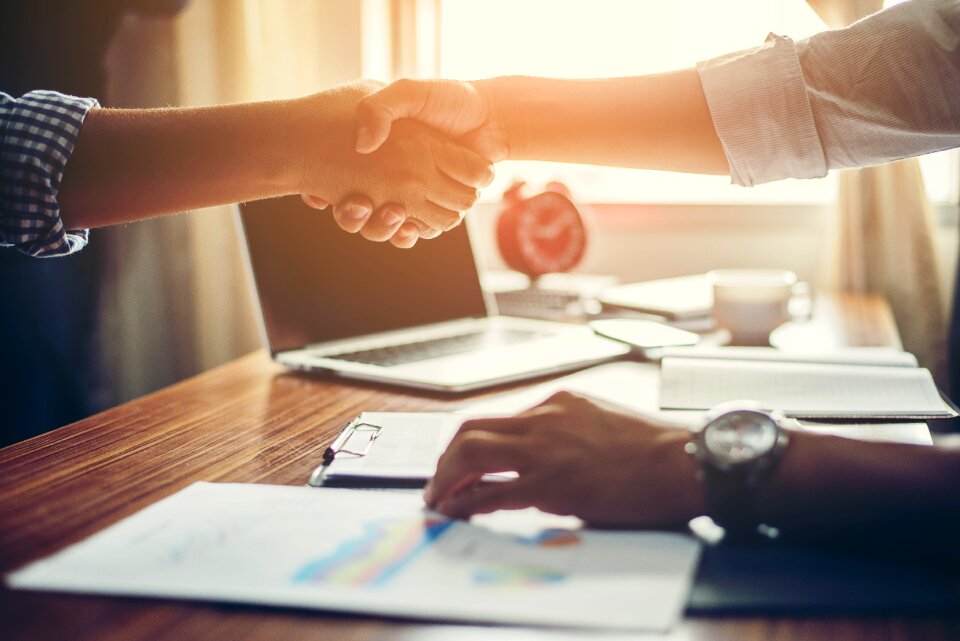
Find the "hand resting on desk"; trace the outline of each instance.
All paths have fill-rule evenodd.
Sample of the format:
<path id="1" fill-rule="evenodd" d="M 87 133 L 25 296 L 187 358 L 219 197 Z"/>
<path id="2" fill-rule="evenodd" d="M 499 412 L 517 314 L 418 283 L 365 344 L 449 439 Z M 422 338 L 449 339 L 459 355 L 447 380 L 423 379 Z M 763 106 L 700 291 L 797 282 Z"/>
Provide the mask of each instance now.
<path id="1" fill-rule="evenodd" d="M 704 513 L 704 502 L 694 458 L 683 450 L 689 434 L 655 417 L 638 415 L 571 393 L 559 393 L 538 406 L 510 418 L 466 421 L 439 460 L 437 472 L 424 496 L 428 506 L 458 518 L 499 510 L 535 507 L 550 512 L 576 515 L 591 524 L 605 526 L 674 527 Z M 960 530 L 960 448 L 863 441 L 799 431 L 791 433 L 790 443 L 774 475 L 758 493 L 757 516 L 762 522 L 777 526 L 787 539 L 892 544 L 923 541 L 931 545 L 955 540 Z M 487 485 L 478 483 L 484 473 L 516 471 L 516 480 Z"/>
<path id="2" fill-rule="evenodd" d="M 499 510 L 532 506 L 548 512 L 576 515 L 595 525 L 625 525 L 647 527 L 683 524 L 703 512 L 695 461 L 684 452 L 686 430 L 614 408 L 581 396 L 561 391 L 540 405 L 511 418 L 478 419 L 465 422 L 439 461 L 438 470 L 425 495 L 428 505 L 452 516 L 462 517 Z M 485 473 L 517 471 L 517 480 L 482 485 L 477 482 Z"/>

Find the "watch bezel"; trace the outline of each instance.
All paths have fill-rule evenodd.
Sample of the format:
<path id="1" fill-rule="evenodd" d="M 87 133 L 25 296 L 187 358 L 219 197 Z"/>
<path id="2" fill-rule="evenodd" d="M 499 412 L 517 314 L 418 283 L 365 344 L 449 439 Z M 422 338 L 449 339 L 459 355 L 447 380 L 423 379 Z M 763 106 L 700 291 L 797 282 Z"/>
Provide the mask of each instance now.
<path id="1" fill-rule="evenodd" d="M 710 418 L 697 433 L 697 449 L 703 453 L 703 458 L 717 469 L 724 471 L 730 471 L 749 468 L 758 464 L 769 457 L 770 453 L 778 449 L 778 443 L 783 435 L 782 416 L 775 413 L 752 408 L 739 408 L 720 413 Z M 714 449 L 710 444 L 710 432 L 718 428 L 721 422 L 728 420 L 733 415 L 743 415 L 746 414 L 759 417 L 765 422 L 772 426 L 775 436 L 766 448 L 758 451 L 751 457 L 733 461 L 726 453 Z"/>
<path id="2" fill-rule="evenodd" d="M 709 412 L 700 427 L 692 429 L 692 438 L 686 450 L 698 460 L 698 477 L 704 485 L 707 514 L 734 539 L 741 539 L 756 535 L 761 524 L 756 519 L 756 496 L 759 486 L 774 473 L 789 442 L 786 424 L 787 420 L 781 413 L 766 411 L 754 401 L 736 401 L 718 406 Z M 749 412 L 761 415 L 770 421 L 777 431 L 773 444 L 767 449 L 748 459 L 732 462 L 714 452 L 707 446 L 706 439 L 711 425 L 715 425 L 720 418 L 738 412 Z"/>

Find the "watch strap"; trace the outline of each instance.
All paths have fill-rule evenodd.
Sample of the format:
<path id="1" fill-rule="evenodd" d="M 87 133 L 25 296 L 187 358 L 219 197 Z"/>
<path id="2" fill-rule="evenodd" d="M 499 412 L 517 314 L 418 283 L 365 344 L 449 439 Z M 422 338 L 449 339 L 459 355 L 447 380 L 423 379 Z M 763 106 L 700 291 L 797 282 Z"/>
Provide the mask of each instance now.
<path id="1" fill-rule="evenodd" d="M 726 540 L 741 541 L 756 537 L 758 524 L 756 498 L 756 492 L 745 470 L 720 470 L 707 464 L 702 467 L 704 486 L 706 514 L 718 525 L 724 528 Z"/>

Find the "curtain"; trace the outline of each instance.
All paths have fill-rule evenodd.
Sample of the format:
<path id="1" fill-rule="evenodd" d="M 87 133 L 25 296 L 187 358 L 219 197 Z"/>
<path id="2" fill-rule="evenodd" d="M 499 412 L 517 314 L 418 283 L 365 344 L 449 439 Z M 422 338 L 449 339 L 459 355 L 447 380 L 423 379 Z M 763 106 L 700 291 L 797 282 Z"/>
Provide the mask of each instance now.
<path id="1" fill-rule="evenodd" d="M 839 192 L 833 224 L 833 254 L 827 281 L 830 287 L 841 291 L 881 293 L 889 300 L 906 350 L 913 352 L 923 366 L 928 367 L 942 385 L 946 385 L 946 336 L 945 309 L 941 292 L 934 233 L 934 222 L 916 159 L 908 159 L 871 168 L 842 171 L 839 177 Z M 882 8 L 883 0 L 807 0 L 809 4 L 831 28 L 843 27 Z"/>
<path id="2" fill-rule="evenodd" d="M 261 347 L 252 292 L 235 221 L 235 206 L 224 206 L 97 231 L 92 242 L 104 243 L 108 249 L 100 304 L 101 322 L 98 344 L 103 380 L 100 386 L 101 405 L 112 405 L 142 395 Z M 362 76 L 361 30 L 365 19 L 389 20 L 389 14 L 370 11 L 388 3 L 368 0 L 193 0 L 175 20 L 126 16 L 106 58 L 110 105 L 132 107 L 193 106 L 301 96 Z"/>

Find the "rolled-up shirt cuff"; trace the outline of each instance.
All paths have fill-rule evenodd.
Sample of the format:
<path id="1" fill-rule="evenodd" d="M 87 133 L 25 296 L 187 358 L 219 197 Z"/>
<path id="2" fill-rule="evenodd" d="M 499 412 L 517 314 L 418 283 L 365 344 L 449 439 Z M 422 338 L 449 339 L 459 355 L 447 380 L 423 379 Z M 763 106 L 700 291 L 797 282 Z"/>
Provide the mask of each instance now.
<path id="1" fill-rule="evenodd" d="M 89 230 L 66 230 L 61 220 L 58 194 L 65 167 L 72 153 L 87 113 L 98 104 L 95 99 L 69 96 L 50 91 L 32 91 L 13 101 L 4 95 L 0 127 L 0 148 L 2 181 L 0 185 L 0 201 L 2 205 L 2 223 L 0 227 L 0 243 L 14 246 L 20 251 L 36 257 L 62 256 L 79 251 L 88 243 Z"/>
<path id="2" fill-rule="evenodd" d="M 827 163 L 814 120 L 799 60 L 793 40 L 770 34 L 762 46 L 698 63 L 697 69 L 714 125 L 728 159 L 732 183 L 747 186 L 788 178 L 811 178 L 824 176 L 827 172 Z"/>

